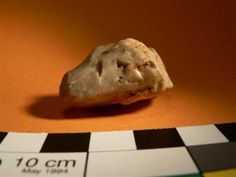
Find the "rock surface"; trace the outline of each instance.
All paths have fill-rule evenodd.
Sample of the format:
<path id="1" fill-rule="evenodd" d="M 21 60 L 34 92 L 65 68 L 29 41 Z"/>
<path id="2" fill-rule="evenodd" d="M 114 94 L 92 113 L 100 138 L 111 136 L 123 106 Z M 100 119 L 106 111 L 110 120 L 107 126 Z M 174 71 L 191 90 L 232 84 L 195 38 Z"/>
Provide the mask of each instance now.
<path id="1" fill-rule="evenodd" d="M 99 46 L 78 66 L 65 74 L 60 85 L 60 95 L 64 97 L 74 104 L 81 107 L 105 105 L 110 104 L 116 104 L 118 103 L 126 105 L 140 100 L 154 98 L 158 92 L 167 90 L 173 87 L 173 85 L 167 73 L 164 65 L 160 57 L 155 50 L 146 46 L 142 43 L 134 39 L 129 38 L 124 40 L 121 40 L 117 43 L 110 44 Z"/>

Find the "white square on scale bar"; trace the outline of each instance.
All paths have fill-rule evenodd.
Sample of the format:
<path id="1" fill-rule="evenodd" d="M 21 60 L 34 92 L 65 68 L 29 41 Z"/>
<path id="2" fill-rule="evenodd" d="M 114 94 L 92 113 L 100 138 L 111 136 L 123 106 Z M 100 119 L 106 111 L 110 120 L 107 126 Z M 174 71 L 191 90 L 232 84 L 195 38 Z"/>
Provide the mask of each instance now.
<path id="1" fill-rule="evenodd" d="M 0 151 L 5 152 L 39 152 L 47 136 L 47 133 L 19 133 L 11 132 L 7 134 L 0 146 Z"/>
<path id="2" fill-rule="evenodd" d="M 136 146 L 134 138 L 133 131 L 115 131 L 111 132 L 92 132 L 91 134 L 89 150 L 90 152 L 103 151 L 108 151 L 127 150 L 136 150 Z"/>
<path id="3" fill-rule="evenodd" d="M 213 125 L 203 125 L 199 126 L 181 127 L 177 128 L 177 130 L 180 135 L 186 146 L 197 145 L 208 144 L 217 143 L 228 142 L 228 141 L 224 135 Z"/>
<path id="4" fill-rule="evenodd" d="M 133 176 L 137 177 L 150 176 L 163 176 L 176 175 L 191 174 L 198 173 L 198 170 L 185 147 L 177 147 L 173 148 L 165 148 L 144 150 L 128 151 L 99 152 L 93 152 L 89 153 L 88 163 L 87 168 L 87 176 L 90 177 L 100 176 L 105 177 L 117 176 L 128 177 Z"/>

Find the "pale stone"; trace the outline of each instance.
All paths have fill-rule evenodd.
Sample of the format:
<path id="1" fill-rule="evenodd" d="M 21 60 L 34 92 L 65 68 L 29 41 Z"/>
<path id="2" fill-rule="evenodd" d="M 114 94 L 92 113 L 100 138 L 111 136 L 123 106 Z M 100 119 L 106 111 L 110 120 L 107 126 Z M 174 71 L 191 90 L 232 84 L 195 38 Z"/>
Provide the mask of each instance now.
<path id="1" fill-rule="evenodd" d="M 160 57 L 155 50 L 146 46 L 142 43 L 134 39 L 129 38 L 124 40 L 121 40 L 117 43 L 110 44 L 99 46 L 78 66 L 64 75 L 60 88 L 60 95 L 66 98 L 74 104 L 78 106 L 86 107 L 87 106 L 95 106 L 120 103 L 126 105 L 140 100 L 154 98 L 159 92 L 164 91 L 173 87 L 173 85 L 168 75 L 164 65 Z"/>

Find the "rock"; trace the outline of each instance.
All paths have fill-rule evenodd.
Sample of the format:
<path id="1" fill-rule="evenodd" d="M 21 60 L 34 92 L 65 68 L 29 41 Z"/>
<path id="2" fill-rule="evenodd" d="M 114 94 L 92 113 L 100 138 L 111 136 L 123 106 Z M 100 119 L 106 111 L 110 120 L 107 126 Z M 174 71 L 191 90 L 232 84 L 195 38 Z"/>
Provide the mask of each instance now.
<path id="1" fill-rule="evenodd" d="M 60 85 L 60 95 L 68 100 L 75 105 L 83 107 L 104 105 L 120 103 L 126 105 L 140 100 L 154 98 L 158 92 L 164 91 L 173 87 L 173 85 L 167 73 L 164 65 L 160 57 L 155 50 L 146 46 L 142 43 L 134 39 L 128 38 L 129 39 L 121 40 L 117 43 L 108 44 L 99 46 L 78 66 L 65 74 Z"/>

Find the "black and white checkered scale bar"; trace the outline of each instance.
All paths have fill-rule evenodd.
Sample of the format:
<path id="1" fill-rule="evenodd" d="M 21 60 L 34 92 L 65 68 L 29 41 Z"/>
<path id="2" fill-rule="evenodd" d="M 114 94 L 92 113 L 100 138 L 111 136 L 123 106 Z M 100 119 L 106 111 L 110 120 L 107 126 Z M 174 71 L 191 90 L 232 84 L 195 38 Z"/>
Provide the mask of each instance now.
<path id="1" fill-rule="evenodd" d="M 227 123 L 225 124 L 207 125 L 183 127 L 163 129 L 138 130 L 122 131 L 79 133 L 27 133 L 5 132 L 0 132 L 0 163 L 0 177 L 31 176 L 54 176 L 91 176 L 108 177 L 117 176 L 121 177 L 132 176 L 178 176 L 185 175 L 202 176 L 206 172 L 218 170 L 236 168 L 236 123 Z"/>

